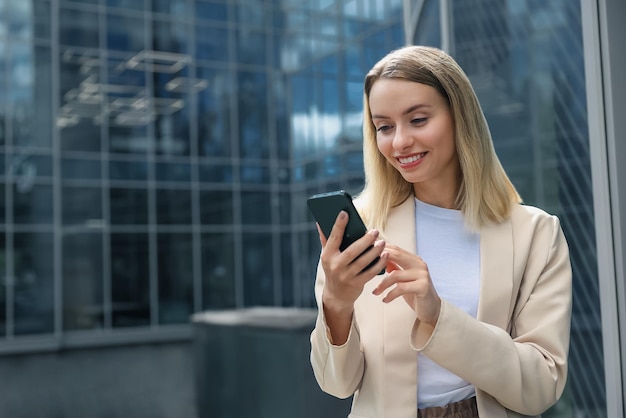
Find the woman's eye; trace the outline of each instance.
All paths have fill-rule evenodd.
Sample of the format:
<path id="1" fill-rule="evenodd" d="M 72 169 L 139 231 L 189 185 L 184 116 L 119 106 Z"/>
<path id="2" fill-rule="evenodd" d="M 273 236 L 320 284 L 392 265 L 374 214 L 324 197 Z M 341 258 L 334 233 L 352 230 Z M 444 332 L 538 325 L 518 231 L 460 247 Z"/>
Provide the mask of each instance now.
<path id="1" fill-rule="evenodd" d="M 382 125 L 376 128 L 377 132 L 384 132 L 390 129 L 391 127 L 387 125 Z"/>
<path id="2" fill-rule="evenodd" d="M 426 117 L 422 118 L 416 118 L 411 120 L 411 123 L 414 124 L 420 124 L 426 122 L 428 118 L 424 118 Z"/>

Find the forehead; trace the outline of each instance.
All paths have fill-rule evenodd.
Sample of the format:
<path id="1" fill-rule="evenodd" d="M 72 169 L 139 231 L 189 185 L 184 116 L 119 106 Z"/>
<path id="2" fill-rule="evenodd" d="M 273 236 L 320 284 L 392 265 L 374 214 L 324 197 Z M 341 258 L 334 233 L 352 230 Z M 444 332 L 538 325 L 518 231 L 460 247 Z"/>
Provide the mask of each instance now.
<path id="1" fill-rule="evenodd" d="M 374 109 L 395 109 L 404 110 L 406 106 L 425 105 L 434 107 L 446 104 L 445 100 L 434 87 L 421 83 L 399 79 L 390 79 L 382 78 L 373 83 L 369 94 L 368 103 L 374 114 Z"/>

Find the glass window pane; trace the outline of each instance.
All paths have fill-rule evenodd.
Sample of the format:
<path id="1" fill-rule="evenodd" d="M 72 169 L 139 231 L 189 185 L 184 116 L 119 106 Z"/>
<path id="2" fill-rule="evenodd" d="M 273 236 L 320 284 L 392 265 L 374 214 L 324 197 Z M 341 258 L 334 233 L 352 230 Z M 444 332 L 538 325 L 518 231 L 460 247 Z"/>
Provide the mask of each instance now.
<path id="1" fill-rule="evenodd" d="M 147 178 L 147 162 L 142 160 L 129 161 L 123 160 L 111 160 L 109 163 L 109 174 L 110 180 L 124 180 L 145 181 Z"/>
<path id="2" fill-rule="evenodd" d="M 234 246 L 234 238 L 232 234 L 202 234 L 202 267 L 203 289 L 203 309 L 222 309 L 235 307 L 235 269 Z"/>
<path id="3" fill-rule="evenodd" d="M 240 149 L 241 158 L 250 158 L 269 159 L 269 154 L 270 136 L 268 132 L 269 118 L 267 111 L 267 78 L 265 73 L 241 71 L 238 74 L 239 131 Z"/>
<path id="4" fill-rule="evenodd" d="M 154 35 L 153 42 L 155 51 L 169 52 L 181 54 L 189 53 L 189 50 L 192 45 L 190 41 L 190 26 L 184 22 L 165 20 L 154 20 L 152 23 L 153 27 L 152 30 Z"/>
<path id="5" fill-rule="evenodd" d="M 214 61 L 223 63 L 232 61 L 230 53 L 229 43 L 229 39 L 232 38 L 232 30 L 228 28 L 224 28 L 210 27 L 202 25 L 197 25 L 195 29 L 196 43 L 196 54 L 195 56 L 197 60 L 203 60 Z"/>
<path id="6" fill-rule="evenodd" d="M 64 186 L 62 189 L 62 220 L 64 225 L 80 225 L 97 227 L 101 227 L 103 222 L 102 213 L 102 199 L 101 195 L 102 191 L 100 187 L 84 187 Z"/>
<path id="7" fill-rule="evenodd" d="M 60 89 L 62 101 L 57 123 L 60 133 L 62 149 L 67 150 L 99 152 L 101 148 L 101 128 L 103 97 L 99 82 L 99 57 L 97 51 L 79 51 L 72 49 L 68 49 L 61 52 L 60 77 Z"/>
<path id="8" fill-rule="evenodd" d="M 156 163 L 155 166 L 156 173 L 156 177 L 157 181 L 170 182 L 190 182 L 191 178 L 191 165 L 188 163 Z"/>
<path id="9" fill-rule="evenodd" d="M 122 51 L 134 51 L 138 52 L 142 50 L 146 49 L 145 30 L 145 22 L 143 17 L 127 16 L 110 13 L 107 16 L 107 48 L 111 50 Z"/>
<path id="10" fill-rule="evenodd" d="M 104 313 L 103 300 L 103 284 L 102 235 L 98 233 L 80 233 L 78 234 L 68 234 L 63 237 L 62 261 L 63 305 L 63 321 L 64 329 L 70 330 L 102 328 L 103 324 Z"/>
<path id="11" fill-rule="evenodd" d="M 13 200 L 14 204 L 13 213 L 13 221 L 17 224 L 45 224 L 49 225 L 53 223 L 53 190 L 51 185 L 32 183 L 26 186 L 17 182 L 13 190 Z"/>
<path id="12" fill-rule="evenodd" d="M 241 200 L 242 222 L 245 224 L 251 224 L 266 225 L 271 224 L 271 196 L 269 192 L 242 191 L 241 196 Z"/>
<path id="13" fill-rule="evenodd" d="M 245 306 L 272 306 L 274 303 L 274 278 L 275 276 L 273 266 L 272 236 L 268 233 L 245 233 L 242 238 L 243 246 L 243 257 L 242 261 L 244 282 L 244 302 Z"/>
<path id="14" fill-rule="evenodd" d="M 0 225 L 4 225 L 6 222 L 6 188 L 5 183 L 1 182 L 0 183 Z M 0 269 L 0 274 L 5 274 L 1 271 Z"/>
<path id="15" fill-rule="evenodd" d="M 59 12 L 60 42 L 62 45 L 95 48 L 99 48 L 99 21 L 97 12 L 85 10 L 72 9 L 68 7 L 61 7 Z"/>
<path id="16" fill-rule="evenodd" d="M 159 298 L 159 324 L 188 323 L 193 304 L 193 281 L 192 238 L 190 234 L 175 234 L 159 233 L 158 238 L 158 268 Z"/>
<path id="17" fill-rule="evenodd" d="M 8 85 L 10 105 L 13 123 L 12 128 L 14 145 L 50 147 L 51 139 L 52 116 L 51 111 L 52 106 L 51 89 L 51 62 L 50 49 L 46 47 L 35 47 L 31 45 L 14 43 L 11 50 L 12 54 L 11 66 L 9 70 L 10 77 Z"/>
<path id="18" fill-rule="evenodd" d="M 253 164 L 243 164 L 240 168 L 240 178 L 242 183 L 247 183 L 266 184 L 266 185 L 270 183 L 270 171 L 269 167 L 259 164 Z"/>
<path id="19" fill-rule="evenodd" d="M 200 1 L 196 0 L 194 6 L 194 11 L 196 19 L 200 20 L 213 21 L 224 23 L 229 20 L 228 11 L 228 7 L 229 3 L 223 2 L 218 3 L 214 2 Z"/>
<path id="20" fill-rule="evenodd" d="M 49 233 L 15 233 L 14 238 L 14 269 L 15 273 L 14 302 L 14 331 L 16 335 L 45 333 L 52 333 L 54 329 L 54 283 L 53 236 Z"/>
<path id="21" fill-rule="evenodd" d="M 62 179 L 87 179 L 96 180 L 101 178 L 101 167 L 102 161 L 99 159 L 87 159 L 63 158 L 61 162 Z"/>
<path id="22" fill-rule="evenodd" d="M 231 143 L 230 139 L 231 133 L 230 123 L 233 111 L 232 100 L 235 90 L 232 76 L 226 71 L 221 71 L 203 67 L 198 67 L 198 79 L 207 81 L 208 87 L 200 91 L 197 96 L 198 100 L 198 131 L 199 155 L 214 157 L 227 157 L 231 155 Z"/>
<path id="23" fill-rule="evenodd" d="M 122 188 L 110 188 L 110 216 L 112 225 L 148 225 L 148 193 L 146 189 Z"/>
<path id="24" fill-rule="evenodd" d="M 153 78 L 155 82 L 155 96 L 154 100 L 156 152 L 161 155 L 190 155 L 190 126 L 189 105 L 190 101 L 188 92 L 191 87 L 187 71 L 181 71 L 174 74 L 155 74 Z"/>
<path id="25" fill-rule="evenodd" d="M 6 334 L 6 311 L 7 313 L 6 304 L 6 291 L 7 285 L 9 278 L 7 277 L 6 262 L 7 255 L 6 254 L 6 234 L 0 231 L 0 337 L 4 337 Z M 2 200 L 4 199 L 0 199 L 0 204 L 3 205 Z M 4 189 L 1 186 L 0 189 Z"/>
<path id="26" fill-rule="evenodd" d="M 202 224 L 224 225 L 233 224 L 233 218 L 234 208 L 232 191 L 200 191 L 200 215 Z"/>
<path id="27" fill-rule="evenodd" d="M 158 189 L 156 192 L 156 203 L 157 223 L 171 225 L 175 224 L 180 225 L 188 225 L 192 223 L 191 212 L 191 192 L 188 190 L 166 189 Z"/>
<path id="28" fill-rule="evenodd" d="M 290 233 L 284 233 L 280 235 L 280 243 L 281 251 L 280 260 L 281 264 L 282 290 L 282 306 L 295 306 L 294 291 L 293 260 L 294 256 L 293 251 L 294 247 Z"/>
<path id="29" fill-rule="evenodd" d="M 111 234 L 111 261 L 112 321 L 113 327 L 123 327 L 147 325 L 150 323 L 150 280 L 149 257 L 149 242 L 147 234 L 123 234 Z"/>
<path id="30" fill-rule="evenodd" d="M 220 163 L 207 162 L 209 163 L 199 163 L 198 170 L 199 168 L 199 178 L 200 182 L 205 183 L 231 183 L 233 180 L 233 163 L 218 164 Z"/>
<path id="31" fill-rule="evenodd" d="M 122 9 L 131 10 L 144 10 L 144 1 L 130 0 L 105 0 L 107 6 L 112 7 L 117 7 Z M 89 0 L 97 3 L 98 0 Z"/>

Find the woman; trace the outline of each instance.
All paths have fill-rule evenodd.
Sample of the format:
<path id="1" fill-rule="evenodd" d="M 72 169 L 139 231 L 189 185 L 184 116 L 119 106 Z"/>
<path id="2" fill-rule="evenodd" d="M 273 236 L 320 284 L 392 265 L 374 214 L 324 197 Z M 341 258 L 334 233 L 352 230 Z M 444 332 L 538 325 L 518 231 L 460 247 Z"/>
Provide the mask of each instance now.
<path id="1" fill-rule="evenodd" d="M 566 381 L 571 309 L 571 271 L 568 248 L 557 217 L 524 205 L 498 160 L 482 110 L 466 75 L 451 57 L 435 48 L 412 46 L 393 51 L 374 66 L 364 80 L 364 138 L 365 188 L 354 202 L 371 231 L 344 251 L 338 249 L 348 216 L 341 212 L 328 239 L 320 232 L 322 249 L 315 287 L 319 312 L 316 326 L 311 335 L 311 363 L 321 389 L 340 398 L 354 396 L 350 417 L 512 417 L 540 415 L 560 398 Z M 366 270 L 362 270 L 379 255 L 381 260 Z M 385 266 L 387 274 L 376 275 Z"/>

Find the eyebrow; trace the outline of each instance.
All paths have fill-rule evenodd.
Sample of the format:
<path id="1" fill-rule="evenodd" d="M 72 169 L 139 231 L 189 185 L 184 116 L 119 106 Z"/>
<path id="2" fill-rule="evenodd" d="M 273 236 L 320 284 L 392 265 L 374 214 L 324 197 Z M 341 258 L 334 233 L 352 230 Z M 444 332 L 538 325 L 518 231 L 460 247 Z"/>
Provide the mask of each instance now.
<path id="1" fill-rule="evenodd" d="M 412 106 L 411 106 L 402 112 L 402 115 L 406 115 L 417 110 L 421 108 L 428 108 L 432 107 L 431 105 L 427 104 L 417 104 Z M 375 114 L 376 115 L 372 115 L 371 119 L 384 119 L 388 118 L 387 116 Z"/>

